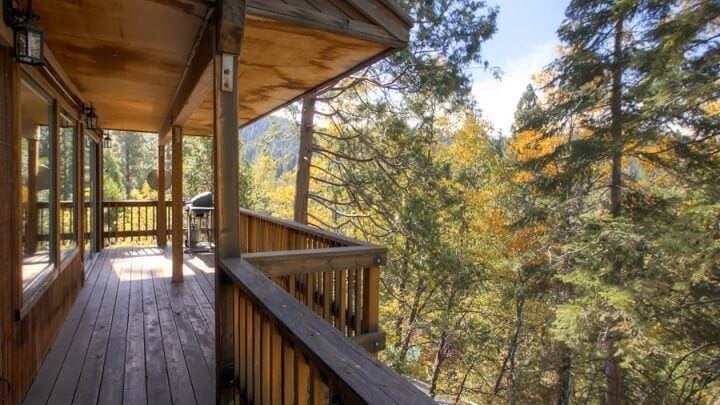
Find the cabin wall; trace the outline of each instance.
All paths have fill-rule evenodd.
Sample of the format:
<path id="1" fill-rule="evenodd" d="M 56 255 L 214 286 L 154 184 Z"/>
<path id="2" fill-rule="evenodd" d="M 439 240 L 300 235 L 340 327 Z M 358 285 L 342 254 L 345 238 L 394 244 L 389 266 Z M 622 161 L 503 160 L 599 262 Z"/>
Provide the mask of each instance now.
<path id="1" fill-rule="evenodd" d="M 76 297 L 82 285 L 83 274 L 80 251 L 76 249 L 59 267 L 56 278 L 21 321 L 17 316 L 21 303 L 21 254 L 22 220 L 20 216 L 19 139 L 17 125 L 19 68 L 12 57 L 12 50 L 0 46 L 0 287 L 0 363 L 0 376 L 4 379 L 0 385 L 0 403 L 18 403 L 22 400 Z"/>

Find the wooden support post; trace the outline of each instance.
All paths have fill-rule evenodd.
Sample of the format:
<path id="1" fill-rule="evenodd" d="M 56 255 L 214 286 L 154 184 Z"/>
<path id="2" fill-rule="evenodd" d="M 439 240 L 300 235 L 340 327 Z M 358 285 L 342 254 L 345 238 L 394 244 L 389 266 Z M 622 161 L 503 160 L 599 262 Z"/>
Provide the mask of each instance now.
<path id="1" fill-rule="evenodd" d="M 30 255 L 34 254 L 37 250 L 38 240 L 38 212 L 39 210 L 37 198 L 37 178 L 39 167 L 38 163 L 39 157 L 38 141 L 34 138 L 27 138 L 28 146 L 27 150 L 28 156 L 28 176 L 26 209 L 28 214 L 25 226 L 25 231 L 24 235 L 25 241 L 25 254 Z"/>
<path id="2" fill-rule="evenodd" d="M 214 101 L 215 118 L 214 122 L 215 190 L 215 205 L 214 218 L 215 222 L 216 260 L 228 257 L 240 257 L 238 167 L 239 165 L 237 119 L 237 56 L 223 54 L 215 57 L 215 80 Z M 231 299 L 232 282 L 216 264 L 216 315 L 217 401 L 221 404 L 229 403 L 234 393 L 233 381 L 236 380 L 233 357 L 233 311 Z M 223 80 L 231 80 L 230 91 L 223 91 Z M 230 77 L 222 74 L 225 68 L 232 70 Z"/>
<path id="3" fill-rule="evenodd" d="M 221 404 L 233 403 L 237 388 L 236 382 L 239 377 L 239 370 L 234 361 L 234 331 L 233 282 L 220 265 L 220 259 L 240 256 L 239 209 L 239 185 L 238 82 L 238 62 L 242 44 L 246 4 L 244 0 L 222 1 L 216 11 L 215 30 L 215 55 L 213 61 L 214 142 L 215 184 L 214 190 L 215 202 L 214 221 L 216 249 L 215 309 L 216 319 L 216 403 Z"/>
<path id="4" fill-rule="evenodd" d="M 97 252 L 104 248 L 104 238 L 103 234 L 104 226 L 104 214 L 103 210 L 104 192 L 104 168 L 103 166 L 104 150 L 101 138 L 100 142 L 95 143 L 93 147 L 95 151 L 95 188 L 94 205 L 93 209 L 95 217 L 94 223 L 95 227 L 94 234 L 95 238 L 95 248 Z"/>
<path id="5" fill-rule="evenodd" d="M 172 278 L 173 282 L 183 282 L 183 251 L 184 247 L 183 238 L 183 190 L 182 185 L 183 169 L 182 165 L 183 161 L 183 155 L 182 128 L 178 127 L 174 127 L 172 137 L 172 237 Z"/>
<path id="6" fill-rule="evenodd" d="M 294 217 L 294 221 L 303 224 L 307 224 L 308 220 L 308 204 L 309 194 L 310 172 L 312 154 L 314 126 L 313 124 L 315 109 L 316 96 L 312 94 L 305 97 L 303 101 L 303 105 L 300 130 L 300 137 L 297 172 L 296 177 L 296 187 Z"/>
<path id="7" fill-rule="evenodd" d="M 379 287 L 380 269 L 377 265 L 364 270 L 363 279 L 363 297 L 362 332 L 366 333 L 378 331 L 379 313 L 378 314 L 379 304 Z"/>
<path id="8" fill-rule="evenodd" d="M 156 226 L 156 238 L 158 247 L 166 247 L 167 243 L 167 221 L 165 191 L 166 184 L 165 171 L 165 147 L 158 138 L 158 162 L 157 169 L 158 173 L 157 190 L 157 209 L 155 218 Z"/>

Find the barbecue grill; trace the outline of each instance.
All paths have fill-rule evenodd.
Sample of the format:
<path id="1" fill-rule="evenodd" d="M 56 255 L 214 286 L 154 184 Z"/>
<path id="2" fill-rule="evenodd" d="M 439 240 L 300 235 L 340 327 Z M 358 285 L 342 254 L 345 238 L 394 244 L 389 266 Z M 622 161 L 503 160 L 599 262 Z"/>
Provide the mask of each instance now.
<path id="1" fill-rule="evenodd" d="M 207 252 L 212 251 L 213 247 L 212 232 L 212 216 L 214 208 L 213 194 L 210 192 L 205 192 L 197 195 L 190 199 L 184 208 L 186 214 L 187 228 L 187 232 L 185 236 L 185 250 L 190 253 Z"/>

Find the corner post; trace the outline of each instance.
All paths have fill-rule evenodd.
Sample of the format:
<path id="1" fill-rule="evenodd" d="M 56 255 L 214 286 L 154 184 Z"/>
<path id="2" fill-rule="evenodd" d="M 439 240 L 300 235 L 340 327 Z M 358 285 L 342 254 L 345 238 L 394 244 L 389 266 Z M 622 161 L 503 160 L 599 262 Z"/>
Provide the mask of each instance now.
<path id="1" fill-rule="evenodd" d="M 183 152 L 182 131 L 182 127 L 173 127 L 172 134 L 172 282 L 183 282 L 183 251 L 184 247 L 183 238 L 183 190 L 182 186 L 183 168 Z"/>
<path id="2" fill-rule="evenodd" d="M 245 0 L 222 1 L 216 11 L 216 26 L 213 86 L 214 116 L 214 153 L 215 173 L 214 182 L 215 210 L 214 214 L 216 250 L 216 290 L 216 400 L 219 405 L 233 403 L 237 387 L 238 375 L 235 367 L 234 302 L 235 288 L 232 281 L 219 264 L 222 258 L 239 257 L 241 252 L 239 234 L 239 178 L 238 173 L 239 159 L 238 108 L 238 62 L 242 44 L 245 13 Z"/>
<path id="3" fill-rule="evenodd" d="M 165 193 L 166 184 L 165 171 L 165 146 L 162 142 L 162 136 L 158 136 L 158 160 L 157 169 L 158 173 L 157 192 L 157 201 L 155 221 L 156 223 L 156 236 L 157 246 L 163 248 L 167 246 L 167 219 Z"/>

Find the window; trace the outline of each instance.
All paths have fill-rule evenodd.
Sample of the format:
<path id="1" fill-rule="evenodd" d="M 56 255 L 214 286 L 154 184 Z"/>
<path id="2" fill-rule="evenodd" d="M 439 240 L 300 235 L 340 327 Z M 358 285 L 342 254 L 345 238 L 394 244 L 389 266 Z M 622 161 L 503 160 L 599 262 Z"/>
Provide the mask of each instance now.
<path id="1" fill-rule="evenodd" d="M 77 168 L 76 164 L 77 158 L 77 123 L 65 114 L 61 114 L 60 118 L 58 166 L 59 172 L 59 179 L 60 209 L 59 213 L 60 217 L 60 249 L 61 255 L 67 252 L 77 246 L 76 217 L 78 211 L 77 184 Z"/>
<path id="2" fill-rule="evenodd" d="M 21 80 L 20 91 L 21 172 L 22 176 L 21 200 L 23 227 L 23 263 L 22 268 L 23 288 L 26 289 L 53 267 L 54 225 L 54 213 L 51 208 L 54 185 L 53 171 L 54 157 L 50 126 L 51 106 L 50 98 L 25 80 Z"/>

